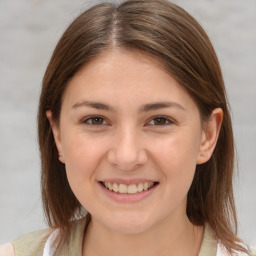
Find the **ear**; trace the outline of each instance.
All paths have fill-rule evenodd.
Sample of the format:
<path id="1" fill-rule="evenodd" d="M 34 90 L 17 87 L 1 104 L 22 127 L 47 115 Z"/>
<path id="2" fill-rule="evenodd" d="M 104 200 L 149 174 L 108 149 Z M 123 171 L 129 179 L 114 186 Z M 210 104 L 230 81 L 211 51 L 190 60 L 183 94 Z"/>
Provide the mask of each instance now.
<path id="1" fill-rule="evenodd" d="M 65 163 L 64 157 L 62 149 L 61 137 L 59 124 L 58 126 L 56 123 L 57 122 L 54 122 L 52 117 L 52 113 L 49 109 L 46 113 L 47 119 L 48 119 L 51 126 L 55 142 L 58 152 L 59 156 L 59 160 L 63 163 Z"/>
<path id="2" fill-rule="evenodd" d="M 217 108 L 213 110 L 211 115 L 209 119 L 205 125 L 204 124 L 204 128 L 202 132 L 202 138 L 198 154 L 197 160 L 197 164 L 202 164 L 208 161 L 211 157 L 217 143 L 222 122 L 223 118 L 223 111 L 221 108 Z"/>

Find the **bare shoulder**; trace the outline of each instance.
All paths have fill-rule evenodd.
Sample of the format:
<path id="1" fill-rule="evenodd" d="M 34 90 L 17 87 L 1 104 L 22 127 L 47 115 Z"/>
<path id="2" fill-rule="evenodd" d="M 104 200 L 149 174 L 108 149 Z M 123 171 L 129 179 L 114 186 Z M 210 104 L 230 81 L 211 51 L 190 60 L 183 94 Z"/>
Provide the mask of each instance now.
<path id="1" fill-rule="evenodd" d="M 0 245 L 0 256 L 15 256 L 14 248 L 12 244 L 10 243 L 6 243 L 8 244 Z"/>

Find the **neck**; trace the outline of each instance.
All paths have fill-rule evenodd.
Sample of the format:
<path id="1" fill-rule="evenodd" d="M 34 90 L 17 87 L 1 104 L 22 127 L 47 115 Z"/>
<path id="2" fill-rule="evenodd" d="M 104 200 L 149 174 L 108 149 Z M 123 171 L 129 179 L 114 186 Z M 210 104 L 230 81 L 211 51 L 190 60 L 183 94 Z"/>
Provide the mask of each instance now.
<path id="1" fill-rule="evenodd" d="M 103 250 L 105 256 L 114 256 L 118 255 L 127 256 L 129 255 L 138 256 L 144 255 L 151 256 L 159 255 L 178 256 L 186 255 L 197 256 L 199 252 L 203 236 L 203 228 L 195 226 L 187 219 L 181 222 L 164 220 L 155 227 L 143 232 L 136 234 L 123 234 L 112 230 L 111 231 L 93 218 L 88 226 L 84 240 L 83 255 L 102 255 Z"/>

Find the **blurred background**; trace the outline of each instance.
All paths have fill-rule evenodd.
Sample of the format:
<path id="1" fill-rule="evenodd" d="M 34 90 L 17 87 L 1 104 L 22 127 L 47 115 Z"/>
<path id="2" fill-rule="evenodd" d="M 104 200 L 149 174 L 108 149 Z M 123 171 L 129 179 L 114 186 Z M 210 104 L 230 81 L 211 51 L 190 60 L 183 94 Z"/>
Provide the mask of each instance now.
<path id="1" fill-rule="evenodd" d="M 22 234 L 46 227 L 43 215 L 40 196 L 40 166 L 36 130 L 36 123 L 37 107 L 42 77 L 55 45 L 69 23 L 82 11 L 98 1 L 72 0 L 0 0 L 0 244 L 10 241 Z M 232 111 L 236 145 L 238 154 L 239 175 L 236 175 L 235 188 L 239 225 L 239 235 L 250 244 L 256 246 L 256 169 L 255 165 L 256 153 L 256 0 L 175 0 L 174 2 L 183 7 L 201 23 L 212 40 L 221 64 Z"/>

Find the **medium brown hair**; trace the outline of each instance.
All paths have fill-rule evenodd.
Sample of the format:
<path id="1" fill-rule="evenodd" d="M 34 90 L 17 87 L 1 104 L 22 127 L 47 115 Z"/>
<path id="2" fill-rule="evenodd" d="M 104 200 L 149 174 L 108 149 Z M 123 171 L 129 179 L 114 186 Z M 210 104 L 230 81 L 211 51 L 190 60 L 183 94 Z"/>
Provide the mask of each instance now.
<path id="1" fill-rule="evenodd" d="M 58 159 L 58 152 L 54 140 L 50 125 L 46 117 L 46 111 L 51 109 L 54 122 L 59 122 L 62 99 L 67 83 L 82 66 L 95 58 L 105 51 L 115 48 L 136 51 L 152 56 L 162 64 L 165 68 L 191 96 L 198 106 L 202 121 L 206 121 L 215 108 L 222 108 L 224 117 L 217 144 L 212 156 L 208 162 L 197 166 L 193 182 L 188 194 L 187 207 L 187 214 L 190 221 L 196 225 L 203 225 L 208 222 L 218 237 L 230 252 L 234 250 L 245 250 L 237 243 L 241 241 L 236 237 L 237 227 L 237 220 L 233 192 L 234 147 L 232 127 L 223 79 L 218 60 L 212 45 L 207 35 L 197 21 L 181 8 L 165 0 L 129 0 L 120 4 L 108 3 L 102 3 L 94 6 L 82 13 L 67 29 L 57 44 L 44 76 L 38 116 L 38 126 L 39 140 L 42 163 L 42 171 L 41 182 L 43 203 L 49 226 L 58 227 L 68 231 L 72 220 L 81 211 L 82 207 L 71 190 L 66 176 L 65 167 Z"/>

